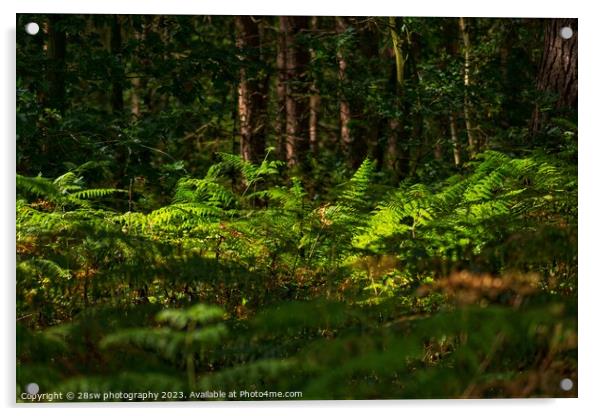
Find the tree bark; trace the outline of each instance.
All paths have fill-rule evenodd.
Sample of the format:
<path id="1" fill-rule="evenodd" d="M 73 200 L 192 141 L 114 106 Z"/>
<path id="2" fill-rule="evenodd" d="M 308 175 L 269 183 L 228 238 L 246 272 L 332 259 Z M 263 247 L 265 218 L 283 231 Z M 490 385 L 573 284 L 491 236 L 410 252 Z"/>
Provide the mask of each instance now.
<path id="1" fill-rule="evenodd" d="M 341 147 L 349 165 L 353 167 L 354 163 L 353 139 L 351 135 L 350 125 L 351 117 L 351 109 L 349 101 L 346 96 L 345 88 L 347 83 L 347 60 L 341 48 L 338 48 L 337 52 L 339 87 L 339 114 Z M 344 17 L 336 17 L 336 30 L 339 35 L 345 32 L 348 26 Z"/>
<path id="2" fill-rule="evenodd" d="M 452 113 L 449 117 L 450 136 L 453 148 L 454 164 L 458 167 L 461 163 L 461 147 L 460 142 L 458 138 L 457 130 L 456 117 Z"/>
<path id="3" fill-rule="evenodd" d="M 411 77 L 411 81 L 415 88 L 415 96 L 413 99 L 418 110 L 414 112 L 411 118 L 412 128 L 411 138 L 413 150 L 409 152 L 410 160 L 408 175 L 414 176 L 429 145 L 428 131 L 425 135 L 425 128 L 428 121 L 424 114 L 421 94 L 422 88 L 418 65 L 421 59 L 422 45 L 422 39 L 418 33 L 412 32 L 409 38 L 410 44 L 408 50 L 407 65 Z"/>
<path id="4" fill-rule="evenodd" d="M 140 118 L 141 112 L 141 102 L 139 94 L 139 90 L 141 89 L 141 85 L 140 78 L 133 78 L 131 81 L 132 87 L 130 97 L 131 112 L 134 121 Z"/>
<path id="5" fill-rule="evenodd" d="M 67 43 L 65 31 L 60 28 L 62 17 L 59 15 L 50 15 L 48 25 L 48 34 L 47 55 L 49 64 L 48 73 L 49 92 L 44 101 L 44 105 L 58 110 L 60 113 L 64 113 L 66 105 L 65 69 L 66 49 Z"/>
<path id="6" fill-rule="evenodd" d="M 111 99 L 111 106 L 113 114 L 121 114 L 124 108 L 123 89 L 123 70 L 121 66 L 122 38 L 121 31 L 121 22 L 119 14 L 112 16 L 111 25 L 110 50 L 115 60 L 115 65 L 111 71 L 112 80 Z"/>
<path id="7" fill-rule="evenodd" d="M 277 97 L 276 102 L 277 107 L 276 112 L 275 126 L 276 142 L 276 150 L 278 158 L 282 160 L 286 160 L 286 110 L 287 88 L 287 73 L 286 64 L 287 42 L 287 36 L 288 26 L 286 17 L 280 16 L 278 20 L 277 47 L 276 64 L 277 70 L 276 93 Z"/>
<path id="8" fill-rule="evenodd" d="M 399 23 L 395 17 L 390 17 L 388 21 L 389 23 L 389 29 L 392 45 L 392 54 L 394 59 L 390 82 L 394 91 L 394 97 L 393 104 L 399 115 L 391 117 L 389 121 L 389 128 L 387 144 L 387 154 L 385 160 L 386 167 L 393 173 L 393 178 L 396 183 L 403 176 L 408 159 L 402 148 L 402 142 L 404 138 L 404 125 L 403 114 L 404 110 L 403 99 L 404 92 L 405 58 L 403 51 L 404 45 L 403 40 L 398 32 Z"/>
<path id="9" fill-rule="evenodd" d="M 299 40 L 299 34 L 308 29 L 309 18 L 302 16 L 282 17 L 280 22 L 284 21 L 284 30 L 286 41 L 286 71 L 287 75 L 286 102 L 286 159 L 289 167 L 299 166 L 304 171 L 309 145 L 308 127 L 309 123 L 309 110 L 307 76 L 307 68 L 309 60 L 309 53 Z"/>
<path id="10" fill-rule="evenodd" d="M 356 162 L 352 166 L 355 170 L 363 161 L 365 157 L 369 157 L 375 161 L 377 170 L 382 170 L 384 161 L 385 149 L 385 139 L 387 128 L 387 121 L 372 104 L 367 103 L 362 97 L 355 94 L 350 103 L 351 133 L 353 139 L 353 158 Z M 379 54 L 381 35 L 380 18 L 372 18 L 354 17 L 346 19 L 348 24 L 353 26 L 357 42 L 353 43 L 352 54 L 348 47 L 346 52 L 348 66 L 350 58 L 361 55 L 360 60 L 353 58 L 353 62 L 359 62 L 363 65 L 362 73 L 371 74 L 377 74 L 382 73 L 382 62 Z"/>
<path id="11" fill-rule="evenodd" d="M 442 160 L 443 156 L 441 142 L 439 139 L 437 139 L 434 145 L 433 152 L 435 160 L 440 161 Z"/>
<path id="12" fill-rule="evenodd" d="M 261 39 L 258 20 L 250 16 L 236 16 L 235 21 L 237 36 L 236 44 L 239 51 L 239 58 L 242 64 L 239 71 L 238 100 L 238 110 L 240 137 L 240 154 L 245 161 L 257 163 L 264 157 L 266 140 L 265 133 L 266 129 L 267 93 L 267 81 L 259 69 L 261 65 Z"/>
<path id="13" fill-rule="evenodd" d="M 472 103 L 470 99 L 471 77 L 472 65 L 470 37 L 466 19 L 460 16 L 459 21 L 459 27 L 463 42 L 464 64 L 463 68 L 464 88 L 464 101 L 463 106 L 465 123 L 468 140 L 468 150 L 470 158 L 474 157 L 478 151 L 478 144 L 474 133 L 472 115 Z"/>
<path id="14" fill-rule="evenodd" d="M 577 68 L 578 58 L 577 54 L 578 44 L 578 28 L 577 19 L 549 19 L 545 24 L 544 47 L 540 62 L 536 84 L 538 91 L 551 93 L 555 95 L 555 111 L 577 110 L 578 85 L 577 80 Z M 542 112 L 540 107 L 536 104 L 531 123 L 531 133 L 537 133 L 548 118 L 548 114 Z M 560 34 L 563 27 L 570 27 L 574 33 L 570 39 L 564 39 Z"/>
<path id="15" fill-rule="evenodd" d="M 309 142 L 310 150 L 314 155 L 317 154 L 319 144 L 318 141 L 318 126 L 320 102 L 320 95 L 315 76 L 312 79 L 310 89 L 311 94 L 309 100 Z M 310 22 L 310 29 L 314 34 L 318 29 L 318 16 L 312 16 Z M 310 55 L 312 62 L 316 60 L 316 51 L 312 48 L 310 51 Z"/>

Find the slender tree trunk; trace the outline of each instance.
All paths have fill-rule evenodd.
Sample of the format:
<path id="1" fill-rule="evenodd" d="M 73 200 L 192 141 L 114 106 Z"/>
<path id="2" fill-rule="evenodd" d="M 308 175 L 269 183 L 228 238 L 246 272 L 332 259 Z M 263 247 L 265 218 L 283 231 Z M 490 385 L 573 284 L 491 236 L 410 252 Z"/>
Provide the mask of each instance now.
<path id="1" fill-rule="evenodd" d="M 312 154 L 317 154 L 319 144 L 318 141 L 318 126 L 320 102 L 320 95 L 316 80 L 314 75 L 311 83 L 310 90 L 311 94 L 309 100 L 309 143 Z M 310 30 L 314 33 L 316 33 L 318 29 L 318 16 L 312 16 L 310 22 Z M 310 51 L 310 56 L 313 63 L 316 58 L 316 51 L 312 48 Z"/>
<path id="2" fill-rule="evenodd" d="M 460 142 L 458 138 L 457 129 L 456 118 L 454 114 L 450 114 L 449 117 L 449 124 L 450 136 L 453 148 L 454 164 L 458 167 L 461 163 L 461 147 Z"/>
<path id="3" fill-rule="evenodd" d="M 276 150 L 278 158 L 282 160 L 286 160 L 286 113 L 287 85 L 287 71 L 286 67 L 287 55 L 287 38 L 288 26 L 287 17 L 281 15 L 278 19 L 277 47 L 276 64 L 277 70 L 276 93 L 277 97 L 276 102 L 277 107 L 276 112 L 275 132 L 276 136 Z"/>
<path id="4" fill-rule="evenodd" d="M 474 132 L 472 116 L 472 104 L 470 99 L 471 77 L 471 52 L 470 37 L 466 20 L 465 18 L 461 17 L 459 19 L 459 27 L 463 42 L 464 62 L 463 70 L 464 86 L 464 116 L 466 129 L 468 140 L 468 150 L 470 158 L 473 158 L 478 151 L 478 144 Z"/>
<path id="5" fill-rule="evenodd" d="M 298 38 L 300 33 L 308 29 L 309 18 L 302 16 L 294 16 L 290 17 L 283 17 L 286 29 L 285 33 L 287 46 L 286 53 L 287 86 L 286 107 L 286 156 L 287 164 L 291 167 L 298 166 L 305 170 L 305 162 L 309 147 L 309 137 L 308 133 L 309 119 L 307 75 L 307 68 L 309 60 L 308 50 L 302 45 Z"/>
<path id="6" fill-rule="evenodd" d="M 413 122 L 412 133 L 412 139 L 419 141 L 412 153 L 408 173 L 411 177 L 415 174 L 418 167 L 423 157 L 425 150 L 428 146 L 427 137 L 423 133 L 424 127 L 423 125 L 424 121 L 422 115 L 418 115 L 414 116 Z"/>
<path id="7" fill-rule="evenodd" d="M 124 108 L 123 89 L 123 70 L 121 67 L 122 40 L 121 29 L 121 17 L 117 15 L 112 16 L 111 25 L 110 50 L 114 58 L 119 65 L 118 67 L 112 69 L 111 73 L 112 79 L 111 102 L 111 106 L 113 114 L 121 114 Z"/>
<path id="8" fill-rule="evenodd" d="M 157 109 L 155 104 L 154 91 L 151 85 L 153 85 L 148 83 L 147 78 L 140 79 L 142 85 L 140 90 L 141 100 L 144 104 L 144 108 L 147 113 L 155 113 Z M 158 20 L 156 16 L 146 16 L 145 21 L 144 30 L 142 34 L 142 42 L 146 43 L 146 40 L 150 37 L 160 36 L 158 32 Z M 146 55 L 141 63 L 143 66 L 149 58 Z"/>
<path id="9" fill-rule="evenodd" d="M 511 61 L 513 48 L 517 41 L 517 32 L 513 23 L 508 23 L 501 21 L 497 29 L 502 35 L 502 40 L 499 48 L 500 74 L 500 78 L 502 90 L 503 100 L 501 104 L 501 111 L 498 117 L 501 127 L 507 129 L 513 125 L 510 114 L 516 106 L 518 102 L 515 96 L 509 65 Z"/>
<path id="10" fill-rule="evenodd" d="M 408 66 L 410 70 L 412 83 L 415 87 L 415 102 L 419 110 L 412 116 L 412 131 L 411 138 L 414 144 L 412 153 L 410 152 L 411 159 L 408 173 L 411 177 L 415 174 L 428 146 L 428 134 L 424 134 L 425 130 L 425 119 L 422 102 L 421 91 L 421 80 L 418 69 L 418 63 L 421 58 L 421 40 L 418 34 L 414 32 L 411 35 L 410 45 L 408 53 Z"/>
<path id="11" fill-rule="evenodd" d="M 395 17 L 390 17 L 389 19 L 390 33 L 392 41 L 393 51 L 395 59 L 396 75 L 396 80 L 399 87 L 403 87 L 404 77 L 405 59 L 403 55 L 403 41 L 398 32 L 397 21 Z"/>
<path id="12" fill-rule="evenodd" d="M 135 121 L 140 118 L 142 110 L 142 103 L 141 94 L 146 88 L 147 83 L 145 78 L 131 78 L 130 101 L 130 111 Z M 141 32 L 137 31 L 133 22 L 130 16 L 130 29 L 137 44 L 136 50 L 139 51 L 139 46 L 145 42 L 150 25 L 145 25 L 145 29 Z"/>
<path id="13" fill-rule="evenodd" d="M 443 155 L 441 142 L 440 139 L 437 139 L 434 145 L 433 152 L 435 160 L 440 161 L 443 159 Z"/>
<path id="14" fill-rule="evenodd" d="M 261 63 L 261 40 L 259 26 L 259 22 L 251 16 L 236 16 L 235 21 L 237 36 L 237 44 L 241 66 L 239 71 L 238 100 L 238 113 L 240 128 L 240 153 L 244 160 L 259 163 L 265 154 L 265 145 L 266 139 L 265 135 L 267 102 L 267 81 L 258 69 Z"/>
<path id="15" fill-rule="evenodd" d="M 398 20 L 394 17 L 389 17 L 389 29 L 392 45 L 392 51 L 394 62 L 391 78 L 392 89 L 395 90 L 394 105 L 400 114 L 404 111 L 403 100 L 404 89 L 405 57 L 403 54 L 403 40 L 398 32 Z M 395 183 L 403 175 L 404 167 L 407 157 L 402 149 L 403 133 L 404 126 L 403 115 L 392 117 L 389 121 L 389 132 L 387 144 L 387 153 L 385 161 L 387 168 L 393 173 Z"/>
<path id="16" fill-rule="evenodd" d="M 556 95 L 555 106 L 555 111 L 576 110 L 577 106 L 578 87 L 577 80 L 577 70 L 578 28 L 577 19 L 550 19 L 546 22 L 544 40 L 544 48 L 539 67 L 536 85 L 539 91 L 552 93 Z M 548 114 L 542 112 L 541 108 L 537 105 L 534 111 L 531 122 L 531 133 L 537 133 L 548 118 Z M 570 27 L 574 33 L 569 39 L 565 39 L 560 35 L 563 27 Z"/>
<path id="17" fill-rule="evenodd" d="M 130 95 L 130 99 L 131 113 L 134 120 L 139 119 L 141 114 L 141 102 L 139 93 L 141 86 L 140 78 L 133 78 L 131 81 L 132 86 Z"/>
<path id="18" fill-rule="evenodd" d="M 347 81 L 347 60 L 341 48 L 338 48 L 337 53 L 338 68 L 339 86 L 339 110 L 340 132 L 340 145 L 346 157 L 348 164 L 352 166 L 355 165 L 354 161 L 353 140 L 350 129 L 351 113 L 351 108 L 345 92 Z M 347 23 L 344 17 L 336 17 L 336 29 L 338 34 L 344 33 L 347 29 Z"/>
<path id="19" fill-rule="evenodd" d="M 376 170 L 381 170 L 383 166 L 384 150 L 384 144 L 382 139 L 386 131 L 386 120 L 375 111 L 366 111 L 366 102 L 351 102 L 351 115 L 353 123 L 352 128 L 352 136 L 357 139 L 354 142 L 354 154 L 359 166 L 366 156 L 376 161 Z M 382 72 L 382 63 L 379 51 L 381 36 L 380 28 L 377 23 L 375 18 L 366 19 L 360 18 L 348 18 L 348 23 L 354 25 L 359 41 L 351 56 L 355 56 L 360 53 L 365 66 L 363 70 L 369 73 L 377 74 Z"/>
<path id="20" fill-rule="evenodd" d="M 311 93 L 310 100 L 309 131 L 309 139 L 310 149 L 313 154 L 317 154 L 319 148 L 318 131 L 319 112 L 320 104 L 320 96 L 315 88 L 312 88 Z"/>
<path id="21" fill-rule="evenodd" d="M 388 127 L 388 137 L 386 149 L 385 163 L 388 168 L 394 175 L 394 181 L 397 182 L 400 178 L 400 170 L 401 156 L 400 143 L 399 145 L 401 134 L 400 132 L 401 128 L 401 123 L 396 119 L 393 118 L 389 120 Z"/>
<path id="22" fill-rule="evenodd" d="M 66 51 L 67 42 L 65 31 L 60 27 L 62 18 L 60 15 L 50 15 L 48 25 L 48 36 L 47 53 L 49 65 L 48 75 L 49 91 L 48 95 L 44 101 L 44 105 L 56 109 L 62 114 L 66 107 L 65 67 Z"/>

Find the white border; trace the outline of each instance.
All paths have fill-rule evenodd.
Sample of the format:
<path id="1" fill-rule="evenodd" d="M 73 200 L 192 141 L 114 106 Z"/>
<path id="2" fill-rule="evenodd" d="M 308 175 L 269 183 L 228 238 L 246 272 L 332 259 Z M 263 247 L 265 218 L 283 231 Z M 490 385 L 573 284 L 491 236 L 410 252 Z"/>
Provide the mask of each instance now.
<path id="1" fill-rule="evenodd" d="M 314 0 L 293 1 L 289 2 L 273 0 L 231 0 L 222 2 L 210 0 L 134 0 L 126 1 L 120 0 L 88 1 L 66 0 L 21 0 L 16 9 L 23 13 L 42 13 L 65 12 L 89 13 L 180 14 L 211 14 L 324 15 L 375 16 L 401 15 L 412 16 L 457 16 L 461 13 L 467 17 L 480 16 L 489 17 L 493 16 L 504 17 L 577 17 L 577 8 L 574 1 L 569 4 L 565 1 L 548 0 L 543 4 L 531 4 L 523 0 L 506 0 L 502 2 L 472 1 L 467 0 L 451 1 L 435 1 L 431 0 L 411 1 L 397 1 L 375 0 L 366 1 Z"/>
<path id="2" fill-rule="evenodd" d="M 306 0 L 289 2 L 272 0 L 223 1 L 209 0 L 23 0 L 10 4 L 1 3 L 2 39 L 2 57 L 0 67 L 3 96 L 0 100 L 2 173 L 2 263 L 4 267 L 2 293 L 4 300 L 1 309 L 5 318 L 3 328 L 4 336 L 0 344 L 3 369 L 0 384 L 1 403 L 9 413 L 27 414 L 32 413 L 104 415 L 108 412 L 121 414 L 141 412 L 162 415 L 171 409 L 183 414 L 217 413 L 222 414 L 305 414 L 309 412 L 344 412 L 348 414 L 364 414 L 372 408 L 381 414 L 396 414 L 495 415 L 537 413 L 549 415 L 594 414 L 602 408 L 599 394 L 602 354 L 600 324 L 601 280 L 596 271 L 602 267 L 599 263 L 602 234 L 599 223 L 601 202 L 600 172 L 595 168 L 602 164 L 600 101 L 602 94 L 600 79 L 602 64 L 600 57 L 600 35 L 602 16 L 596 12 L 593 1 L 565 1 L 551 0 L 536 2 L 521 0 L 503 0 L 498 2 L 461 0 L 447 1 L 421 0 L 417 1 L 387 0 L 352 1 Z M 36 407 L 14 405 L 15 356 L 14 335 L 15 300 L 14 274 L 15 268 L 14 239 L 15 105 L 15 17 L 16 13 L 103 13 L 168 14 L 245 14 L 368 15 L 525 17 L 579 17 L 580 146 L 579 153 L 579 261 L 580 265 L 579 320 L 579 399 L 549 400 L 386 401 L 320 402 L 285 402 L 164 404 L 158 403 L 151 406 L 112 404 L 102 404 L 91 407 L 80 405 L 44 405 Z"/>

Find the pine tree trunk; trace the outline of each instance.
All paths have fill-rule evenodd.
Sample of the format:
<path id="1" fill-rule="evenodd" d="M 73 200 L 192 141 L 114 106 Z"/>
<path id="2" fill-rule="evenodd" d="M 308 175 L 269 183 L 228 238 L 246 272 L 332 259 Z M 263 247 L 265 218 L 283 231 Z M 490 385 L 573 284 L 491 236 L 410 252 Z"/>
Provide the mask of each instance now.
<path id="1" fill-rule="evenodd" d="M 278 20 L 277 49 L 276 62 L 277 73 L 276 92 L 277 97 L 276 102 L 277 107 L 274 131 L 276 136 L 276 150 L 278 158 L 282 160 L 286 160 L 286 109 L 287 87 L 287 71 L 286 67 L 287 41 L 288 22 L 286 17 L 280 16 Z"/>
<path id="2" fill-rule="evenodd" d="M 318 140 L 318 126 L 320 102 L 320 94 L 315 77 L 313 75 L 310 88 L 309 109 L 309 140 L 310 150 L 314 155 L 317 154 L 319 145 Z M 312 16 L 310 22 L 310 30 L 315 34 L 318 29 L 318 16 Z M 316 50 L 312 48 L 310 50 L 310 56 L 312 63 L 316 58 Z"/>
<path id="3" fill-rule="evenodd" d="M 539 91 L 555 94 L 555 111 L 577 110 L 578 85 L 577 80 L 577 68 L 578 58 L 577 54 L 578 44 L 578 28 L 577 19 L 549 19 L 546 23 L 545 29 L 543 54 L 540 62 L 536 85 Z M 531 133 L 537 133 L 550 115 L 543 112 L 540 107 L 536 105 L 531 122 Z M 574 33 L 570 39 L 564 39 L 560 34 L 563 27 L 570 27 Z"/>
<path id="4" fill-rule="evenodd" d="M 345 89 L 347 81 L 347 61 L 341 48 L 337 49 L 338 73 L 340 89 L 339 94 L 339 110 L 340 132 L 340 145 L 346 157 L 348 164 L 353 167 L 354 163 L 353 139 L 351 135 L 350 125 L 351 117 L 351 109 L 349 101 L 346 96 Z M 339 35 L 345 32 L 347 28 L 347 23 L 344 17 L 336 17 L 336 30 Z"/>
<path id="5" fill-rule="evenodd" d="M 471 52 L 470 37 L 467 25 L 466 19 L 460 16 L 459 21 L 459 27 L 463 42 L 464 58 L 463 74 L 464 80 L 464 116 L 466 129 L 468 140 L 468 151 L 470 158 L 473 158 L 478 151 L 478 144 L 474 133 L 472 115 L 472 105 L 469 94 L 471 83 Z"/>
<path id="6" fill-rule="evenodd" d="M 241 66 L 239 71 L 238 100 L 238 111 L 240 135 L 240 153 L 243 159 L 255 163 L 260 162 L 265 152 L 265 133 L 267 102 L 266 96 L 267 90 L 267 81 L 256 68 L 261 61 L 261 40 L 258 21 L 250 16 L 236 16 L 235 21 L 237 36 L 237 44 Z"/>
<path id="7" fill-rule="evenodd" d="M 298 38 L 299 33 L 308 29 L 309 17 L 299 16 L 286 17 L 286 29 L 285 33 L 287 46 L 286 51 L 287 86 L 286 105 L 286 157 L 287 163 L 290 167 L 299 166 L 304 170 L 306 158 L 309 148 L 309 137 L 308 133 L 309 121 L 309 107 L 307 77 L 307 68 L 309 60 L 309 52 L 301 43 Z"/>

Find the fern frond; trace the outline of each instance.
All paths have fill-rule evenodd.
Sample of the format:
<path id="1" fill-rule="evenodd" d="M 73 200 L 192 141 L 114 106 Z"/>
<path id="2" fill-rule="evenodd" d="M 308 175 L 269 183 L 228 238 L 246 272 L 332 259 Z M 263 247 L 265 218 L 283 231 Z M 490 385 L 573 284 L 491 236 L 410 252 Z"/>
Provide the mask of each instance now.
<path id="1" fill-rule="evenodd" d="M 36 177 L 27 177 L 17 174 L 16 179 L 17 193 L 21 192 L 25 192 L 26 194 L 35 195 L 52 201 L 56 201 L 60 199 L 61 193 L 58 187 L 50 180 L 40 176 Z"/>
<path id="2" fill-rule="evenodd" d="M 160 208 L 148 214 L 148 218 L 152 224 L 163 225 L 191 225 L 213 221 L 219 219 L 224 212 L 217 207 L 205 204 L 197 203 L 177 203 Z"/>
<path id="3" fill-rule="evenodd" d="M 178 329 L 183 329 L 191 323 L 204 325 L 213 322 L 221 320 L 225 317 L 225 311 L 221 308 L 216 306 L 201 304 L 199 304 L 184 310 L 176 309 L 168 309 L 161 312 L 157 315 L 157 321 L 167 323 L 171 326 Z"/>
<path id="4" fill-rule="evenodd" d="M 72 192 L 81 190 L 84 186 L 83 177 L 77 176 L 74 172 L 70 171 L 56 178 L 53 182 L 58 188 L 62 194 L 66 194 Z"/>
<path id="5" fill-rule="evenodd" d="M 71 193 L 69 197 L 76 199 L 93 199 L 105 197 L 113 194 L 120 193 L 127 193 L 127 191 L 119 189 L 107 188 L 102 189 L 87 189 Z"/>
<path id="6" fill-rule="evenodd" d="M 366 207 L 367 199 L 367 192 L 373 179 L 373 177 L 376 167 L 375 162 L 370 159 L 365 159 L 361 165 L 354 174 L 351 179 L 347 182 L 339 200 L 339 203 L 351 208 L 362 208 Z"/>
<path id="7" fill-rule="evenodd" d="M 51 260 L 37 258 L 33 258 L 20 262 L 17 266 L 18 275 L 26 275 L 35 276 L 41 279 L 62 280 L 67 280 L 71 278 L 71 274 L 69 270 L 63 268 Z"/>

